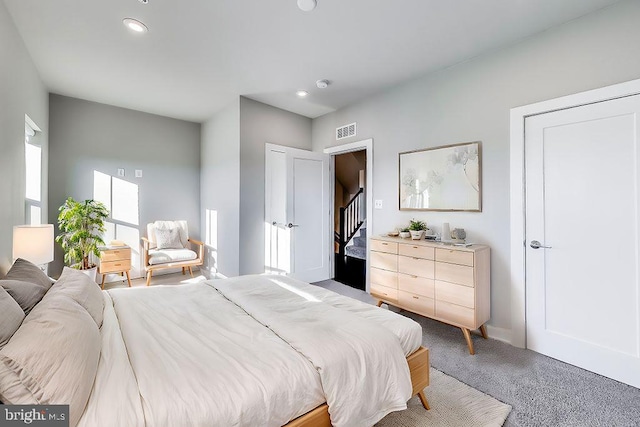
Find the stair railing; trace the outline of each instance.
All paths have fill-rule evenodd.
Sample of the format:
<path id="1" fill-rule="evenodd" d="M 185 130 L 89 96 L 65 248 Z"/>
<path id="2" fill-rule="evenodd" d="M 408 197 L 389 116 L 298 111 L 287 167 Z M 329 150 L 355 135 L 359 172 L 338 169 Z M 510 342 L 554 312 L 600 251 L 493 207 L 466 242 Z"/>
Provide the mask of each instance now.
<path id="1" fill-rule="evenodd" d="M 364 195 L 364 189 L 360 188 L 358 192 L 353 196 L 346 206 L 340 208 L 340 213 L 339 232 L 335 235 L 335 239 L 339 246 L 339 255 L 344 256 L 345 252 L 345 248 L 348 243 L 354 236 L 364 222 L 366 210 Z"/>

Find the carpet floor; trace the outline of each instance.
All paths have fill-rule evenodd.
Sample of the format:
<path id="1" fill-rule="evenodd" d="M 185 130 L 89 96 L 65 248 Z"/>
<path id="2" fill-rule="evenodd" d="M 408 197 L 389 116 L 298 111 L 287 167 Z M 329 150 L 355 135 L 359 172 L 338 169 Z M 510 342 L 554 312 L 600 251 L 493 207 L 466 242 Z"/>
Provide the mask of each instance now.
<path id="1" fill-rule="evenodd" d="M 375 427 L 449 427 L 472 426 L 497 427 L 502 426 L 511 409 L 511 407 L 437 370 L 432 368 L 430 372 L 430 381 L 428 397 L 431 409 L 429 411 L 425 410 L 417 396 L 413 397 L 408 403 L 408 410 L 391 413 L 378 423 Z"/>
<path id="2" fill-rule="evenodd" d="M 431 366 L 460 381 L 513 407 L 504 425 L 508 427 L 551 426 L 574 426 L 578 427 L 605 426 L 627 427 L 640 426 L 640 390 L 526 349 L 520 349 L 500 341 L 491 339 L 485 340 L 478 336 L 473 337 L 476 355 L 469 354 L 461 331 L 457 328 L 407 312 L 399 313 L 417 321 L 423 328 L 423 345 L 429 348 Z M 339 293 L 373 304 L 375 300 L 366 293 L 330 280 L 315 284 Z M 429 400 L 429 387 L 425 392 Z"/>

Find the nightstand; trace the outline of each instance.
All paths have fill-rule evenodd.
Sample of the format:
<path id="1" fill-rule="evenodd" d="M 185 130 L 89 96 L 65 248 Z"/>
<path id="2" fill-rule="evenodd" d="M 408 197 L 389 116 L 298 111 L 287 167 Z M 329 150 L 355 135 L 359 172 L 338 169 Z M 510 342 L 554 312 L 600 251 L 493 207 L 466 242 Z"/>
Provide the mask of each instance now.
<path id="1" fill-rule="evenodd" d="M 131 281 L 129 272 L 131 268 L 131 248 L 127 246 L 120 246 L 118 247 L 102 247 L 98 248 L 100 252 L 100 263 L 98 271 L 102 275 L 101 288 L 104 289 L 104 285 L 106 274 L 115 273 L 122 275 L 126 274 L 129 287 L 131 287 Z"/>

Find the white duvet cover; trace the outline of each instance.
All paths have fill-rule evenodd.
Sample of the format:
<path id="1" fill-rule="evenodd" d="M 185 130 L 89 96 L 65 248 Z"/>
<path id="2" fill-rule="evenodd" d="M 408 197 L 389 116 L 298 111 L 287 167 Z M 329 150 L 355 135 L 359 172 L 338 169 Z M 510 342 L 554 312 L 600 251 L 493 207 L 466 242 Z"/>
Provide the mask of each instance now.
<path id="1" fill-rule="evenodd" d="M 402 408 L 412 392 L 405 357 L 420 346 L 420 327 L 408 319 L 303 283 L 279 277 L 269 283 L 269 276 L 248 276 L 205 283 L 112 290 L 105 293 L 105 315 L 102 330 L 103 348 L 93 392 L 79 425 L 91 426 L 280 426 L 328 401 L 333 424 L 345 426 L 372 425 L 390 411 Z M 327 319 L 305 329 L 290 320 L 310 318 L 311 311 Z M 394 319 L 388 326 L 373 321 L 357 322 L 356 318 L 377 317 L 379 312 Z M 347 339 L 340 344 L 330 338 L 332 330 Z M 304 301 L 309 295 L 318 300 L 311 309 Z M 343 361 L 345 352 L 355 354 L 357 360 Z M 405 329 L 401 335 L 388 331 L 394 328 Z M 314 338 L 322 338 L 323 345 L 314 345 Z M 375 356 L 374 348 L 388 348 Z M 297 312 L 291 308 L 291 304 L 299 305 Z"/>

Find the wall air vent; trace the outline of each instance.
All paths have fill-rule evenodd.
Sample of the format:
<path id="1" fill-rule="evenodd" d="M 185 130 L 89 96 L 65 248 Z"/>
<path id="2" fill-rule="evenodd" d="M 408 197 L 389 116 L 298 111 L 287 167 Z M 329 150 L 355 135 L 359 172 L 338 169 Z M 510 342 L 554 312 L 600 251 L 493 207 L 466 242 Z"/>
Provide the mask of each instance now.
<path id="1" fill-rule="evenodd" d="M 339 140 L 351 137 L 356 136 L 357 130 L 357 126 L 355 122 L 341 127 L 336 128 L 336 140 Z"/>

